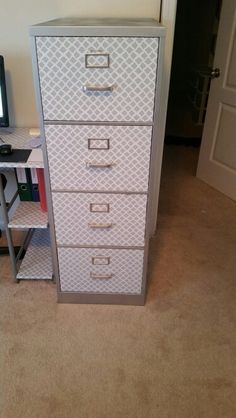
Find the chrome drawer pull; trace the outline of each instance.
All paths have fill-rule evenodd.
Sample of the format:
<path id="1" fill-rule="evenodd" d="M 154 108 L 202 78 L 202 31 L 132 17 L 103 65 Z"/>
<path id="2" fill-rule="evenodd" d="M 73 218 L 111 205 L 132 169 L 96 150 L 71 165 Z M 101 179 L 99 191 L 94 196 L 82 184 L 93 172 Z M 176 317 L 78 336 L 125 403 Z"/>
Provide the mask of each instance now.
<path id="1" fill-rule="evenodd" d="M 86 162 L 86 167 L 89 168 L 112 168 L 116 164 L 112 162 L 108 163 L 102 163 L 90 162 Z"/>
<path id="2" fill-rule="evenodd" d="M 88 223 L 88 226 L 93 229 L 108 229 L 112 228 L 113 225 L 114 227 L 114 224 L 110 223 L 96 223 L 90 222 L 92 223 Z"/>
<path id="3" fill-rule="evenodd" d="M 96 85 L 84 85 L 82 88 L 83 92 L 110 92 L 110 93 L 114 91 L 115 85 L 100 86 Z"/>
<path id="4" fill-rule="evenodd" d="M 110 279 L 115 275 L 111 273 L 112 274 L 97 274 L 90 272 L 90 278 L 94 279 L 103 280 L 108 280 Z"/>

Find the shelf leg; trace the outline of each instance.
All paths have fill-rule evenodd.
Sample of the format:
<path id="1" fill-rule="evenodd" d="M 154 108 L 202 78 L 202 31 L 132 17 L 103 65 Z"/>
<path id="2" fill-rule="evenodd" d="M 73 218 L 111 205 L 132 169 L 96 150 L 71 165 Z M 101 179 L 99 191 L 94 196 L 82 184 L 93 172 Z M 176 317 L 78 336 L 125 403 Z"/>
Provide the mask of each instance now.
<path id="1" fill-rule="evenodd" d="M 7 207 L 5 197 L 3 186 L 1 172 L 0 174 L 0 200 L 2 216 L 6 233 L 7 240 L 8 244 L 9 252 L 11 263 L 12 272 L 14 279 L 15 282 L 18 282 L 16 278 L 17 274 L 17 268 L 16 264 L 15 253 L 13 244 L 12 235 L 10 230 L 8 227 L 9 220 Z"/>

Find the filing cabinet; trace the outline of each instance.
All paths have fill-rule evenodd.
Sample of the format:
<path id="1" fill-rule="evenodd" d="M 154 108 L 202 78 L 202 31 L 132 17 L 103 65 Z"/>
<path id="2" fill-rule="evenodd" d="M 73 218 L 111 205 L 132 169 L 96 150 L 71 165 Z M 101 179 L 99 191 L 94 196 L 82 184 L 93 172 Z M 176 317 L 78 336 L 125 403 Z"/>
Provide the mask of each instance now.
<path id="1" fill-rule="evenodd" d="M 131 19 L 127 20 L 107 19 L 98 20 L 88 19 L 60 19 L 33 26 L 30 31 L 32 44 L 34 75 L 44 143 L 47 191 L 54 271 L 57 283 L 59 302 L 86 303 L 100 303 L 143 304 L 145 300 L 148 251 L 149 238 L 153 231 L 150 225 L 151 213 L 156 212 L 159 179 L 155 177 L 156 170 L 155 165 L 160 164 L 163 138 L 158 138 L 158 119 L 161 115 L 160 109 L 161 81 L 165 29 L 152 19 Z"/>

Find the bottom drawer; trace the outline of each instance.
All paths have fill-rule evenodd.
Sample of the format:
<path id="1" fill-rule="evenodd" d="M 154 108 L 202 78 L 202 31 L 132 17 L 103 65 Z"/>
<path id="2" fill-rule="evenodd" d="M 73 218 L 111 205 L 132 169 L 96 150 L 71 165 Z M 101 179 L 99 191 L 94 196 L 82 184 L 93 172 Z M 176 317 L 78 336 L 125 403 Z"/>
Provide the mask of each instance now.
<path id="1" fill-rule="evenodd" d="M 66 248 L 60 247 L 58 251 L 60 282 L 61 291 L 70 292 L 78 292 L 116 294 L 141 294 L 142 288 L 143 264 L 144 250 L 122 249 L 78 248 Z"/>

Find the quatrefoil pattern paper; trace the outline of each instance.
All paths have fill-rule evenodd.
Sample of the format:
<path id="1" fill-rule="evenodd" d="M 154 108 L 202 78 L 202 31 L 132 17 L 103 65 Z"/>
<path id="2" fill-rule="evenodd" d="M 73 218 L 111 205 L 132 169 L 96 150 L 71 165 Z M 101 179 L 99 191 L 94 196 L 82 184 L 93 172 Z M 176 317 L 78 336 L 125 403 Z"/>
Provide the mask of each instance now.
<path id="1" fill-rule="evenodd" d="M 36 41 L 44 119 L 49 120 L 107 121 L 133 121 L 152 122 L 153 115 L 156 75 L 159 42 L 159 38 L 119 37 L 65 37 L 37 37 Z M 110 68 L 85 68 L 85 55 L 92 51 L 103 51 L 110 56 Z M 87 93 L 82 90 L 85 85 L 101 86 L 114 86 L 114 90 L 110 93 Z"/>

